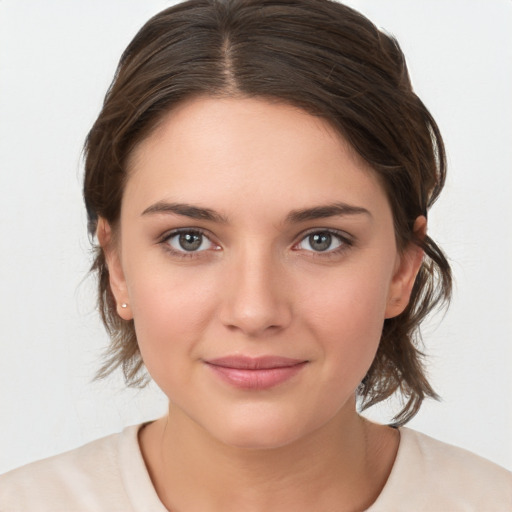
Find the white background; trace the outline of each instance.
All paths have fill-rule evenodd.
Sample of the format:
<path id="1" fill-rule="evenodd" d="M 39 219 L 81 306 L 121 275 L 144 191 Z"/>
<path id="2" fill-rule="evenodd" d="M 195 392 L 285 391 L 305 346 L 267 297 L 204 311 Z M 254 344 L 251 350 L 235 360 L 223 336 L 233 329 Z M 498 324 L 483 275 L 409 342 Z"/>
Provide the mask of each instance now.
<path id="1" fill-rule="evenodd" d="M 165 411 L 165 401 L 153 385 L 145 391 L 125 390 L 119 375 L 102 383 L 90 383 L 108 341 L 95 312 L 93 279 L 84 279 L 91 262 L 81 195 L 81 147 L 86 133 L 94 121 L 122 50 L 147 18 L 171 3 L 160 0 L 30 0 L 0 0 L 0 473 L 27 462 L 69 449 L 101 436 L 121 430 L 125 425 L 156 417 Z M 425 332 L 431 380 L 444 401 L 426 403 L 410 426 L 448 442 L 463 446 L 512 469 L 512 228 L 512 1 L 502 0 L 354 0 L 349 3 L 369 16 L 377 25 L 396 35 L 407 57 L 414 86 L 439 123 L 448 149 L 449 177 L 444 195 L 431 213 L 430 233 L 450 256 L 456 280 L 454 301 L 444 320 L 430 323 Z"/>

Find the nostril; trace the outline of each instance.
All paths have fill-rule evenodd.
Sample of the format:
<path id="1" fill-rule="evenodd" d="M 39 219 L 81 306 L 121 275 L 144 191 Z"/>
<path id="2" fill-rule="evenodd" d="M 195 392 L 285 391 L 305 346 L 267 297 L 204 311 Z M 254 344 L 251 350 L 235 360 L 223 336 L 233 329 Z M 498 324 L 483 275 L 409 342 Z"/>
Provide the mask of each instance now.
<path id="1" fill-rule="evenodd" d="M 287 308 L 283 305 L 279 306 L 275 305 L 264 310 L 248 309 L 242 309 L 239 304 L 231 307 L 225 307 L 222 315 L 221 320 L 225 327 L 232 331 L 240 331 L 249 336 L 255 336 L 273 334 L 285 328 L 290 322 L 291 315 Z"/>

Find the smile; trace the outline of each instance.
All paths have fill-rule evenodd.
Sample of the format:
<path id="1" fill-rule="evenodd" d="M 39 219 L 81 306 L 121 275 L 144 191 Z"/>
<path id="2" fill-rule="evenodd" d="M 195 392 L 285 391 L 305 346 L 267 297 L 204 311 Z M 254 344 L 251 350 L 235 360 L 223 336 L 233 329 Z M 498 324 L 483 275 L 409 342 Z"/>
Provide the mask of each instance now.
<path id="1" fill-rule="evenodd" d="M 272 356 L 253 358 L 242 356 L 228 356 L 226 357 L 205 361 L 205 363 L 220 379 L 237 388 L 249 390 L 261 390 L 268 389 L 283 383 L 290 379 L 302 370 L 309 361 Z"/>

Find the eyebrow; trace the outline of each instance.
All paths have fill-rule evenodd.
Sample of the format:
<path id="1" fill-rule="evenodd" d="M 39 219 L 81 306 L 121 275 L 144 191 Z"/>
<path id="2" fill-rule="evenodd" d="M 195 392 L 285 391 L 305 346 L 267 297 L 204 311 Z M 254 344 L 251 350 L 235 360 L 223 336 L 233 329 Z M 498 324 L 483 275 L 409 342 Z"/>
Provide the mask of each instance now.
<path id="1" fill-rule="evenodd" d="M 167 214 L 175 214 L 194 219 L 211 221 L 221 223 L 227 223 L 227 219 L 223 216 L 211 209 L 199 207 L 184 203 L 170 203 L 163 201 L 159 201 L 143 211 L 141 215 L 156 214 L 162 213 Z"/>
<path id="2" fill-rule="evenodd" d="M 366 209 L 358 206 L 354 206 L 341 202 L 339 203 L 335 203 L 328 205 L 290 211 L 286 218 L 286 223 L 295 223 L 338 216 L 367 215 L 372 218 L 371 213 Z"/>
<path id="3" fill-rule="evenodd" d="M 367 215 L 373 217 L 367 209 L 357 206 L 350 205 L 345 203 L 334 203 L 329 205 L 325 205 L 309 208 L 293 210 L 286 217 L 285 222 L 290 224 L 295 223 L 338 216 Z M 225 224 L 228 223 L 228 219 L 212 209 L 199 207 L 184 203 L 169 203 L 164 201 L 160 201 L 143 210 L 142 215 L 157 214 L 175 214 L 193 219 L 204 220 Z"/>

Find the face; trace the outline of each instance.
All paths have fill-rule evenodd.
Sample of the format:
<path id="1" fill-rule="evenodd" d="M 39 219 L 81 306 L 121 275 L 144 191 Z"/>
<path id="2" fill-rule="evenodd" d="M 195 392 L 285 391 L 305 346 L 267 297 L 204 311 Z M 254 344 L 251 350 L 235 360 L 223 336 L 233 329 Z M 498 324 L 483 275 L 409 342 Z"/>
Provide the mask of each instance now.
<path id="1" fill-rule="evenodd" d="M 293 442 L 354 411 L 354 393 L 376 354 L 384 319 L 399 314 L 405 307 L 422 254 L 416 247 L 397 252 L 391 211 L 384 191 L 375 175 L 328 123 L 291 106 L 258 99 L 218 99 L 202 97 L 186 102 L 167 115 L 157 129 L 133 151 L 128 164 L 129 177 L 122 202 L 120 228 L 115 244 L 109 243 L 110 229 L 105 222 L 100 223 L 99 238 L 106 251 L 112 287 L 122 318 L 133 319 L 140 348 L 147 370 L 168 397 L 173 412 L 226 444 L 247 447 L 277 447 Z"/>

